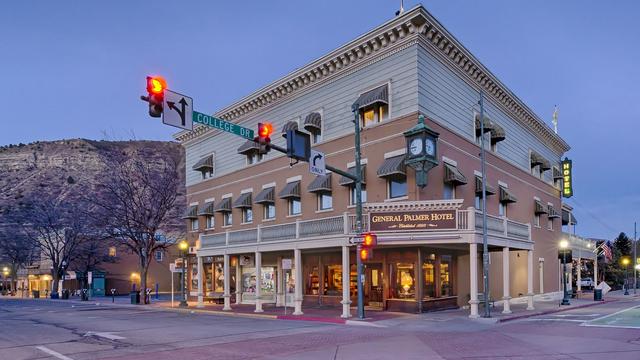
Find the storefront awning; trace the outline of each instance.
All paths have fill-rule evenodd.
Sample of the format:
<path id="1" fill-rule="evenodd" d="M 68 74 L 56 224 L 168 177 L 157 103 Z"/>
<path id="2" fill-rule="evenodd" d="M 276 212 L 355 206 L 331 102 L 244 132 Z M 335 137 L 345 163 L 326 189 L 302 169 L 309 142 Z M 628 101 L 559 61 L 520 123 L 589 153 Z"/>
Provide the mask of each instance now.
<path id="1" fill-rule="evenodd" d="M 306 117 L 304 121 L 304 126 L 303 124 L 304 129 L 310 132 L 320 132 L 321 130 L 321 117 L 320 113 L 316 112 L 313 112 L 306 116 Z"/>
<path id="2" fill-rule="evenodd" d="M 330 173 L 326 175 L 317 176 L 309 185 L 307 190 L 310 192 L 331 192 L 332 188 L 331 180 L 333 175 Z"/>
<path id="3" fill-rule="evenodd" d="M 202 158 L 195 163 L 192 167 L 193 170 L 200 171 L 209 171 L 213 170 L 214 166 L 213 161 L 213 155 L 209 155 Z"/>
<path id="4" fill-rule="evenodd" d="M 252 194 L 251 192 L 247 192 L 240 195 L 233 204 L 234 209 L 235 208 L 251 208 L 252 206 Z"/>
<path id="5" fill-rule="evenodd" d="M 551 219 L 559 218 L 560 216 L 552 205 L 548 205 L 548 218 Z"/>
<path id="6" fill-rule="evenodd" d="M 402 176 L 406 176 L 406 171 L 404 162 L 405 158 L 405 154 L 385 159 L 381 166 L 378 168 L 377 173 L 378 177 Z"/>
<path id="7" fill-rule="evenodd" d="M 205 202 L 198 212 L 198 215 L 204 215 L 213 216 L 214 214 L 214 202 Z"/>
<path id="8" fill-rule="evenodd" d="M 502 186 L 499 186 L 499 197 L 500 197 L 499 201 L 502 203 L 513 203 L 517 202 L 517 198 L 509 191 L 509 189 Z"/>
<path id="9" fill-rule="evenodd" d="M 182 218 L 185 219 L 197 219 L 198 217 L 198 206 L 196 205 L 192 205 L 194 206 L 189 206 L 189 207 Z"/>
<path id="10" fill-rule="evenodd" d="M 351 186 L 355 184 L 355 182 L 351 179 L 347 177 L 343 176 L 342 176 L 339 181 L 339 185 L 344 186 Z M 362 184 L 366 184 L 366 165 L 361 165 L 361 167 Z M 356 175 L 356 167 L 354 166 L 355 167 L 350 167 L 347 171 L 349 174 Z"/>
<path id="11" fill-rule="evenodd" d="M 260 150 L 259 149 L 259 144 L 255 142 L 252 140 L 248 140 L 244 143 L 239 147 L 238 146 L 237 153 L 240 154 L 246 155 L 249 153 Z"/>
<path id="12" fill-rule="evenodd" d="M 491 134 L 491 143 L 496 143 L 505 140 L 506 136 L 505 130 L 500 126 L 494 122 L 492 125 L 492 129 L 490 130 Z"/>
<path id="13" fill-rule="evenodd" d="M 282 136 L 286 138 L 287 131 L 298 130 L 298 123 L 295 121 L 289 121 L 283 125 L 282 132 Z"/>
<path id="14" fill-rule="evenodd" d="M 387 84 L 383 86 L 379 87 L 364 93 L 355 101 L 353 105 L 358 107 L 358 109 L 368 106 L 372 104 L 380 102 L 381 103 L 388 104 L 388 89 Z"/>
<path id="15" fill-rule="evenodd" d="M 547 214 L 548 212 L 548 211 L 547 207 L 544 206 L 541 201 L 537 200 L 535 200 L 535 205 L 534 212 L 536 215 L 543 214 Z"/>
<path id="16" fill-rule="evenodd" d="M 482 196 L 482 179 L 481 177 L 476 175 L 475 180 L 476 194 Z M 497 194 L 495 188 L 491 187 L 490 185 L 486 184 L 485 189 L 486 193 L 488 196 Z"/>
<path id="17" fill-rule="evenodd" d="M 285 185 L 285 186 L 280 192 L 278 196 L 282 199 L 295 198 L 300 198 L 300 181 L 293 181 L 295 182 L 290 182 Z"/>
<path id="18" fill-rule="evenodd" d="M 572 212 L 562 209 L 562 225 L 572 225 L 577 224 L 577 221 L 575 217 L 573 216 Z"/>
<path id="19" fill-rule="evenodd" d="M 273 204 L 275 201 L 275 187 L 269 187 L 264 189 L 259 193 L 258 193 L 254 201 L 257 204 Z"/>
<path id="20" fill-rule="evenodd" d="M 485 114 L 484 117 L 484 131 L 485 133 L 490 132 L 493 128 L 493 123 Z M 480 114 L 476 114 L 475 117 L 475 128 L 476 136 L 479 136 L 481 132 L 481 129 Z"/>
<path id="21" fill-rule="evenodd" d="M 463 185 L 467 184 L 467 179 L 457 167 L 451 164 L 444 163 L 444 183 L 450 183 L 456 186 L 459 185 Z"/>
<path id="22" fill-rule="evenodd" d="M 231 206 L 232 202 L 232 198 L 228 197 L 221 200 L 221 202 L 216 205 L 214 209 L 215 212 L 231 212 L 232 210 Z"/>

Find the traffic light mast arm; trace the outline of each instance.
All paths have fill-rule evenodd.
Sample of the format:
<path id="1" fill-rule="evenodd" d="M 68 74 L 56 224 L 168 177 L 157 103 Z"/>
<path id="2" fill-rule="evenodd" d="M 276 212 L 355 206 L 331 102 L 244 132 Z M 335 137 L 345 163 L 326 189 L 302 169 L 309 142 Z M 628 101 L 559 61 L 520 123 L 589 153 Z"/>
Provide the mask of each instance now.
<path id="1" fill-rule="evenodd" d="M 342 176 L 346 177 L 356 182 L 358 182 L 358 177 L 352 174 L 342 170 L 336 168 L 329 165 L 324 166 L 330 171 Z M 268 147 L 271 149 L 275 150 L 284 154 L 287 154 L 287 149 L 281 147 L 273 144 L 269 144 Z"/>

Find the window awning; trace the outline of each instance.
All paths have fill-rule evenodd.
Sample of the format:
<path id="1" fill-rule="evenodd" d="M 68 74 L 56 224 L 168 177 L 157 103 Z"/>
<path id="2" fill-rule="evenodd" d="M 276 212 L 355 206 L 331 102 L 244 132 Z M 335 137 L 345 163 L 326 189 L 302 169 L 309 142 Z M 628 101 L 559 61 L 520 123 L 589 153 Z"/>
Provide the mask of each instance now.
<path id="1" fill-rule="evenodd" d="M 535 200 L 535 207 L 534 212 L 536 215 L 543 214 L 547 214 L 548 212 L 548 211 L 547 207 L 544 206 L 541 201 L 537 200 Z"/>
<path id="2" fill-rule="evenodd" d="M 342 176 L 339 181 L 339 185 L 344 186 L 351 186 L 355 184 L 355 182 L 351 179 L 344 176 Z M 361 165 L 362 184 L 366 184 L 366 165 Z M 355 176 L 356 174 L 356 166 L 348 168 L 347 172 Z"/>
<path id="3" fill-rule="evenodd" d="M 227 197 L 229 198 L 223 198 L 221 202 L 216 205 L 214 209 L 215 212 L 231 212 L 232 210 L 231 206 L 232 202 L 232 197 Z"/>
<path id="4" fill-rule="evenodd" d="M 476 194 L 482 196 L 482 179 L 481 177 L 476 175 L 475 180 Z M 487 195 L 494 195 L 496 194 L 496 190 L 492 187 L 490 185 L 486 184 L 485 189 Z"/>
<path id="5" fill-rule="evenodd" d="M 333 175 L 330 173 L 329 174 L 316 176 L 316 177 L 309 185 L 307 190 L 310 192 L 331 192 L 332 188 L 331 180 Z"/>
<path id="6" fill-rule="evenodd" d="M 240 195 L 233 204 L 234 209 L 235 208 L 251 208 L 252 206 L 252 194 L 251 192 L 247 192 Z"/>
<path id="7" fill-rule="evenodd" d="M 240 146 L 237 150 L 237 153 L 245 155 L 252 152 L 260 150 L 259 149 L 259 144 L 255 142 L 252 140 L 248 140 Z"/>
<path id="8" fill-rule="evenodd" d="M 556 211 L 554 207 L 552 205 L 548 205 L 548 218 L 551 219 L 559 218 L 560 216 Z"/>
<path id="9" fill-rule="evenodd" d="M 493 123 L 485 114 L 484 116 L 484 132 L 490 132 L 493 128 Z M 480 136 L 481 129 L 480 114 L 476 114 L 475 117 L 475 122 L 476 136 Z"/>
<path id="10" fill-rule="evenodd" d="M 310 132 L 320 132 L 321 130 L 321 117 L 320 113 L 316 112 L 313 112 L 306 116 L 306 117 L 304 121 L 304 126 L 303 124 L 304 129 Z"/>
<path id="11" fill-rule="evenodd" d="M 509 189 L 502 186 L 499 186 L 499 197 L 500 197 L 499 201 L 502 203 L 513 203 L 517 202 L 517 198 L 509 191 Z"/>
<path id="12" fill-rule="evenodd" d="M 196 162 L 196 164 L 192 166 L 192 169 L 198 171 L 209 171 L 213 170 L 214 166 L 213 161 L 213 155 L 209 155 L 202 158 Z"/>
<path id="13" fill-rule="evenodd" d="M 492 143 L 496 143 L 505 140 L 506 136 L 505 130 L 502 127 L 495 123 L 492 124 L 492 129 L 490 130 L 491 134 L 491 141 Z"/>
<path id="14" fill-rule="evenodd" d="M 467 179 L 457 167 L 451 164 L 444 163 L 444 183 L 450 183 L 456 186 L 459 185 L 463 185 L 467 184 Z"/>
<path id="15" fill-rule="evenodd" d="M 185 219 L 197 219 L 198 217 L 198 206 L 196 205 L 192 205 L 194 206 L 189 206 L 189 207 L 182 218 Z"/>
<path id="16" fill-rule="evenodd" d="M 300 198 L 300 181 L 293 181 L 295 182 L 290 182 L 285 185 L 285 186 L 280 192 L 278 196 L 282 199 L 295 198 Z"/>
<path id="17" fill-rule="evenodd" d="M 355 101 L 353 105 L 360 109 L 369 105 L 380 102 L 381 103 L 388 104 L 388 88 L 386 84 L 382 86 L 371 90 L 364 93 Z"/>
<path id="18" fill-rule="evenodd" d="M 291 130 L 298 130 L 298 123 L 295 121 L 289 121 L 283 125 L 282 130 L 282 136 L 286 138 L 286 133 Z"/>
<path id="19" fill-rule="evenodd" d="M 257 204 L 264 204 L 271 203 L 271 204 L 275 202 L 275 187 L 269 187 L 264 189 L 259 193 L 258 193 L 254 201 Z"/>
<path id="20" fill-rule="evenodd" d="M 573 215 L 572 212 L 562 209 L 562 225 L 572 225 L 577 224 L 577 220 L 576 219 Z"/>
<path id="21" fill-rule="evenodd" d="M 205 215 L 210 216 L 214 215 L 214 202 L 206 202 L 198 211 L 198 215 Z"/>
<path id="22" fill-rule="evenodd" d="M 379 177 L 402 176 L 406 176 L 406 171 L 404 162 L 405 158 L 405 154 L 385 159 L 381 166 L 377 169 L 377 176 Z"/>
<path id="23" fill-rule="evenodd" d="M 541 171 L 545 171 L 551 169 L 551 167 L 550 162 L 541 155 L 538 153 L 532 150 L 531 153 L 531 166 L 533 167 L 539 165 L 540 165 L 540 167 Z"/>

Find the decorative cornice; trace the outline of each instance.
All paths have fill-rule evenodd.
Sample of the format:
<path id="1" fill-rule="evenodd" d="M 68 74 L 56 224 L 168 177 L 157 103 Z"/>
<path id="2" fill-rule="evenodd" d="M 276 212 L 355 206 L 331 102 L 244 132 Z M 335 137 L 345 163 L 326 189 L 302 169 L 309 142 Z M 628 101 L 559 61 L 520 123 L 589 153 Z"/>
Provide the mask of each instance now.
<path id="1" fill-rule="evenodd" d="M 451 200 L 436 200 L 418 201 L 396 202 L 368 203 L 364 204 L 364 209 L 369 212 L 374 211 L 407 211 L 430 210 L 458 210 L 463 204 L 463 199 L 453 199 Z"/>
<path id="2" fill-rule="evenodd" d="M 395 18 L 300 69 L 260 89 L 216 113 L 217 117 L 236 123 L 246 118 L 246 116 L 263 108 L 289 99 L 292 95 L 350 72 L 384 53 L 395 53 L 398 49 L 393 49 L 407 44 L 410 39 L 421 38 L 421 44 L 430 46 L 437 54 L 448 60 L 448 65 L 465 74 L 472 83 L 479 87 L 515 116 L 517 120 L 552 145 L 558 151 L 563 153 L 569 150 L 568 144 L 563 140 L 503 84 L 461 44 L 422 6 L 418 5 L 401 16 Z M 184 131 L 173 136 L 177 140 L 183 142 L 196 138 L 212 130 L 202 125 L 197 125 L 192 132 Z"/>

